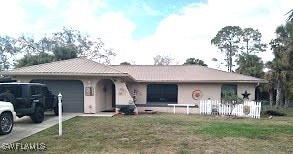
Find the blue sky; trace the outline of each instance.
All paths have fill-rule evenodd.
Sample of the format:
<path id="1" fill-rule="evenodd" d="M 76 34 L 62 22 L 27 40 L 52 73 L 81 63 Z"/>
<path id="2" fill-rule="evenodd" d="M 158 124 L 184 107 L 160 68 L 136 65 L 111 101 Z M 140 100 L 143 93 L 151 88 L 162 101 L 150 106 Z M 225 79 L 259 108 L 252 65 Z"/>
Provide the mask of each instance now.
<path id="1" fill-rule="evenodd" d="M 10 0 L 8 1 L 0 1 L 0 18 L 2 21 L 0 25 L 0 35 L 18 36 L 22 34 L 32 35 L 37 38 L 62 30 L 62 27 L 71 27 L 80 31 L 88 34 L 93 37 L 98 37 L 102 38 L 108 47 L 113 48 L 117 55 L 112 63 L 117 65 L 121 62 L 126 61 L 136 64 L 153 64 L 153 57 L 158 54 L 163 55 L 169 55 L 175 59 L 173 64 L 182 64 L 188 58 L 192 57 L 204 60 L 210 67 L 217 68 L 219 64 L 212 61 L 211 59 L 216 58 L 220 59 L 224 56 L 219 53 L 215 47 L 210 44 L 210 40 L 214 37 L 219 30 L 225 26 L 231 26 L 236 25 L 243 28 L 250 27 L 259 30 L 263 36 L 262 41 L 267 44 L 271 39 L 275 37 L 274 31 L 276 27 L 284 22 L 286 18 L 285 13 L 292 9 L 293 4 L 293 0 L 202 0 Z M 259 54 L 265 61 L 272 59 L 271 49 L 267 49 L 267 52 Z"/>
<path id="2" fill-rule="evenodd" d="M 108 5 L 106 7 L 102 7 L 94 11 L 93 15 L 97 17 L 97 18 L 107 13 L 116 12 L 122 13 L 125 17 L 135 23 L 136 27 L 131 36 L 135 39 L 142 39 L 145 37 L 150 35 L 155 32 L 156 28 L 160 22 L 162 20 L 171 14 L 179 14 L 184 6 L 194 3 L 205 3 L 205 1 L 197 0 L 147 0 L 143 1 L 139 0 L 108 0 L 104 2 Z M 52 25 L 48 25 L 48 27 L 53 26 L 57 26 L 53 23 L 62 23 L 63 19 L 58 17 L 62 10 L 66 10 L 70 4 L 71 0 L 64 0 L 62 1 L 58 1 L 54 9 L 43 5 L 42 1 L 31 1 L 28 3 L 23 1 L 21 5 L 27 13 L 29 17 L 27 22 L 35 24 L 44 16 L 48 16 L 49 15 L 57 17 L 50 20 Z M 94 3 L 94 1 L 89 1 L 90 3 Z"/>
<path id="3" fill-rule="evenodd" d="M 101 10 L 100 14 L 102 14 L 106 12 L 111 12 L 114 10 L 118 12 L 122 12 L 126 17 L 134 22 L 135 22 L 136 26 L 137 26 L 133 33 L 133 38 L 136 39 L 141 39 L 146 36 L 148 36 L 155 32 L 156 28 L 160 22 L 162 20 L 168 16 L 169 14 L 176 13 L 180 13 L 181 9 L 188 4 L 201 2 L 202 1 L 194 0 L 147 0 L 143 1 L 135 0 L 127 0 L 123 1 L 119 0 L 110 0 L 106 2 L 110 5 L 106 8 L 102 10 Z"/>

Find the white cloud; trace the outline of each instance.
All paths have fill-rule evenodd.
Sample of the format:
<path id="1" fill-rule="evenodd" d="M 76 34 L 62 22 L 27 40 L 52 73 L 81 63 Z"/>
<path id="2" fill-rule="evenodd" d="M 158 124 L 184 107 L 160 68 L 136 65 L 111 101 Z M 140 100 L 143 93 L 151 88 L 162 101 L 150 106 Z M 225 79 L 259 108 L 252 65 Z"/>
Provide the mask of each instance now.
<path id="1" fill-rule="evenodd" d="M 136 25 L 128 19 L 123 16 L 123 14 L 119 13 L 107 13 L 99 18 L 95 27 L 95 33 L 93 30 L 92 33 L 102 38 L 107 46 L 113 48 L 116 53 L 117 53 L 117 57 L 115 59 L 115 63 L 118 64 L 123 61 L 132 61 L 132 60 L 129 56 L 138 54 L 132 49 L 135 45 L 134 41 L 132 39 L 132 34 L 136 27 Z"/>
<path id="2" fill-rule="evenodd" d="M 18 36 L 18 34 L 24 31 L 28 28 L 28 24 L 26 21 L 28 18 L 27 14 L 24 9 L 21 8 L 20 3 L 19 1 L 11 0 L 7 1 L 0 1 L 0 17 L 1 21 L 0 28 L 0 34 L 5 35 L 14 36 Z"/>
<path id="3" fill-rule="evenodd" d="M 109 12 L 97 17 L 95 13 L 99 8 L 108 6 L 106 5 L 108 4 L 100 2 L 95 4 L 92 4 L 98 1 L 91 3 L 87 3 L 76 1 L 76 3 L 72 3 L 68 9 L 64 11 L 63 15 L 65 20 L 64 21 L 63 26 L 71 27 L 80 30 L 89 34 L 93 37 L 100 37 L 105 43 L 108 48 L 113 48 L 117 55 L 115 59 L 115 63 L 119 63 L 123 61 L 132 61 L 125 55 L 130 55 L 129 51 L 134 51 L 130 49 L 133 45 L 132 34 L 136 27 L 136 25 L 131 21 L 124 16 L 123 13 L 117 12 Z"/>
<path id="4" fill-rule="evenodd" d="M 50 9 L 55 9 L 56 8 L 58 4 L 58 0 L 42 0 L 41 3 L 46 7 Z"/>
<path id="5" fill-rule="evenodd" d="M 131 21 L 124 17 L 122 13 L 114 12 L 106 13 L 100 16 L 95 15 L 99 8 L 107 6 L 107 4 L 95 1 L 91 3 L 87 2 L 87 3 L 79 1 L 73 1 L 76 3 L 71 3 L 67 10 L 62 13 L 63 18 L 65 19 L 62 25 L 75 28 L 103 38 L 104 36 L 110 40 L 114 40 L 117 38 L 130 40 L 132 33 L 135 28 L 135 26 Z"/>
<path id="6" fill-rule="evenodd" d="M 97 37 L 101 38 L 105 43 L 106 47 L 113 48 L 117 55 L 115 59 L 114 63 L 119 63 L 123 61 L 131 61 L 132 59 L 126 56 L 132 54 L 128 51 L 134 51 L 130 49 L 133 45 L 132 34 L 135 29 L 135 24 L 124 16 L 123 13 L 117 12 L 109 12 L 97 17 L 95 14 L 98 10 L 103 7 L 107 7 L 107 4 L 101 1 L 73 1 L 70 5 L 61 15 L 64 20 L 62 24 L 59 24 L 59 31 L 63 26 L 70 27 L 80 30 L 89 34 L 93 37 Z"/>
<path id="7" fill-rule="evenodd" d="M 217 49 L 210 44 L 210 40 L 214 37 L 219 30 L 224 27 L 230 25 L 236 25 L 243 28 L 250 27 L 257 29 L 259 29 L 263 36 L 263 42 L 268 43 L 274 36 L 274 32 L 276 27 L 284 22 L 285 20 L 284 14 L 293 6 L 293 1 L 289 0 L 285 0 L 281 1 L 277 0 L 249 0 L 245 1 L 225 0 L 209 0 L 207 4 L 192 4 L 183 8 L 181 12 L 169 15 L 169 16 L 162 20 L 156 30 L 155 34 L 143 40 L 140 44 L 140 52 L 147 53 L 146 55 L 141 56 L 137 56 L 137 64 L 141 64 L 146 62 L 151 64 L 153 56 L 158 53 L 169 54 L 178 60 L 183 63 L 186 58 L 193 57 L 202 59 L 212 67 L 216 67 L 214 62 L 210 61 L 213 58 L 223 57 L 217 50 Z M 271 51 L 267 51 L 269 52 L 260 54 L 265 61 L 272 59 Z"/>
<path id="8" fill-rule="evenodd" d="M 51 3 L 45 0 L 41 1 L 43 5 L 55 11 L 50 12 L 41 18 L 34 24 L 27 23 L 29 18 L 27 13 L 19 3 L 19 1 L 9 0 L 11 1 L 0 1 L 0 19 L 5 22 L 0 23 L 0 34 L 16 35 L 22 32 L 30 32 L 39 35 L 45 33 L 49 34 L 55 31 L 61 30 L 63 26 L 71 27 L 89 33 L 91 36 L 100 37 L 104 40 L 107 46 L 112 47 L 117 54 L 114 64 L 118 64 L 124 61 L 135 61 L 136 64 L 153 64 L 153 58 L 156 54 L 169 55 L 173 57 L 177 61 L 184 62 L 186 58 L 192 57 L 204 60 L 209 66 L 216 67 L 215 63 L 210 60 L 213 58 L 221 59 L 222 55 L 217 50 L 217 48 L 211 45 L 210 41 L 221 28 L 230 25 L 237 25 L 243 28 L 248 27 L 259 29 L 263 36 L 263 40 L 266 44 L 275 36 L 274 32 L 276 27 L 284 22 L 286 18 L 284 15 L 290 10 L 293 5 L 293 0 L 248 0 L 244 1 L 238 0 L 210 0 L 206 3 L 194 3 L 184 7 L 180 12 L 174 13 L 161 20 L 153 34 L 139 40 L 133 40 L 132 35 L 136 27 L 135 23 L 124 16 L 128 12 L 110 12 L 97 16 L 97 12 L 102 8 L 108 7 L 107 1 L 97 0 L 70 1 L 66 9 L 56 11 L 56 7 L 62 2 L 55 0 Z M 135 6 L 143 6 L 144 11 L 150 15 L 159 13 L 147 6 L 134 1 Z M 269 51 L 265 53 L 260 54 L 265 61 L 273 58 Z"/>

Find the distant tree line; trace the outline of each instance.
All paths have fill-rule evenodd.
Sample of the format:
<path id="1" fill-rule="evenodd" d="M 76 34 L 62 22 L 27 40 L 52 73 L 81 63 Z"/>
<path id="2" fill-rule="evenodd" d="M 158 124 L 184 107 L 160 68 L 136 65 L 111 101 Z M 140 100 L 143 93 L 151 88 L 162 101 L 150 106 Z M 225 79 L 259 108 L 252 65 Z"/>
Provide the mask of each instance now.
<path id="1" fill-rule="evenodd" d="M 227 66 L 228 72 L 233 72 L 233 66 L 239 66 L 235 71 L 241 74 L 249 75 L 255 77 L 262 78 L 266 79 L 269 83 L 261 86 L 261 90 L 269 92 L 269 100 L 271 108 L 273 107 L 273 103 L 275 99 L 275 108 L 278 108 L 280 106 L 287 107 L 289 103 L 293 101 L 293 39 L 293 9 L 287 13 L 288 17 L 285 23 L 277 27 L 275 33 L 277 34 L 276 38 L 272 39 L 269 44 L 271 49 L 273 50 L 274 59 L 264 64 L 261 58 L 256 55 L 256 53 L 265 51 L 268 44 L 261 43 L 261 33 L 257 30 L 250 28 L 246 28 L 242 29 L 238 26 L 227 26 L 221 29 L 213 39 L 211 40 L 211 44 L 215 45 L 219 50 L 219 51 L 225 55 L 225 59 L 224 60 Z M 270 69 L 268 70 L 270 71 L 264 72 L 264 68 Z M 273 95 L 276 90 L 276 96 Z M 234 65 L 235 62 L 238 65 Z"/>
<path id="2" fill-rule="evenodd" d="M 36 40 L 31 36 L 27 36 L 23 35 L 17 38 L 15 38 L 8 36 L 0 36 L 0 70 L 8 70 L 11 66 L 20 67 L 39 64 L 55 61 L 69 59 L 79 57 L 86 57 L 90 59 L 93 59 L 105 64 L 110 64 L 112 58 L 116 56 L 112 49 L 106 48 L 104 42 L 99 38 L 94 38 L 80 32 L 80 31 L 69 28 L 64 27 L 62 31 L 53 33 L 49 35 L 46 35 L 38 40 Z M 23 55 L 21 59 L 16 59 L 16 55 L 19 56 Z"/>
<path id="3" fill-rule="evenodd" d="M 264 78 L 270 83 L 261 85 L 259 89 L 269 93 L 269 100 L 271 108 L 273 107 L 273 102 L 275 102 L 275 109 L 280 106 L 287 107 L 290 102 L 293 102 L 293 9 L 287 13 L 288 17 L 285 24 L 277 27 L 275 32 L 278 36 L 271 40 L 269 44 L 264 43 L 261 41 L 262 35 L 257 29 L 249 28 L 242 28 L 238 26 L 226 26 L 221 29 L 211 41 L 211 44 L 215 45 L 219 50 L 217 50 L 225 55 L 225 59 L 223 59 L 226 65 L 228 72 L 234 72 L 259 78 Z M 171 56 L 157 55 L 154 58 L 154 65 L 170 65 L 175 60 Z M 257 56 L 257 53 L 266 51 L 269 45 L 273 51 L 274 59 L 264 64 L 261 57 Z M 188 58 L 183 64 L 189 64 L 207 66 L 202 60 L 194 58 Z M 263 72 L 265 67 L 270 71 Z M 213 58 L 215 62 L 219 59 Z M 275 91 L 277 95 L 274 95 Z M 232 68 L 236 67 L 236 69 Z"/>
<path id="4" fill-rule="evenodd" d="M 155 55 L 157 56 L 153 57 L 154 61 L 154 65 L 171 65 L 174 61 L 175 59 L 168 55 L 167 56 L 165 55 Z M 204 61 L 199 59 L 193 58 L 187 58 L 185 62 L 184 61 L 183 65 L 196 65 L 207 66 Z"/>

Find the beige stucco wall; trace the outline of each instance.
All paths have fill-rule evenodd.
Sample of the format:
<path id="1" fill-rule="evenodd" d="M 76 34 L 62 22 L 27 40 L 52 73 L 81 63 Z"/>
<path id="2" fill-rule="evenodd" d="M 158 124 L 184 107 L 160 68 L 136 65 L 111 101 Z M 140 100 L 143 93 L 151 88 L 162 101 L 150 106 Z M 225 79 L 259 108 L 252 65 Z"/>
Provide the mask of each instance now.
<path id="1" fill-rule="evenodd" d="M 29 82 L 32 80 L 38 79 L 53 80 L 80 80 L 83 84 L 84 88 L 87 87 L 96 87 L 95 86 L 99 80 L 103 79 L 104 78 L 94 77 L 89 77 L 71 76 L 16 76 L 12 78 L 15 79 L 19 82 Z M 96 113 L 96 97 L 97 92 L 96 88 L 94 88 L 94 95 L 92 96 L 88 96 L 84 95 L 84 113 Z"/>
<path id="2" fill-rule="evenodd" d="M 117 79 L 115 82 L 116 96 L 116 105 L 126 105 L 133 104 L 133 99 L 125 82 L 121 80 Z"/>
<path id="3" fill-rule="evenodd" d="M 246 89 L 249 94 L 250 92 L 249 99 L 251 101 L 255 99 L 255 88 L 257 84 L 246 84 L 242 83 L 244 84 L 238 84 L 237 89 L 238 87 L 237 91 L 238 93 L 238 97 L 243 98 L 243 96 L 241 94 L 245 92 Z"/>
<path id="4" fill-rule="evenodd" d="M 221 98 L 221 88 L 222 84 L 220 83 L 206 83 L 208 84 L 200 83 L 179 83 L 178 85 L 177 83 L 178 89 L 178 104 L 188 104 L 199 103 L 199 100 L 206 100 L 210 99 L 215 100 L 220 100 Z M 129 89 L 132 92 L 135 88 L 137 91 L 137 104 L 146 104 L 147 94 L 147 83 L 133 83 L 128 85 Z M 247 92 L 251 94 L 249 98 L 251 100 L 253 100 L 255 95 L 255 88 L 256 84 L 245 84 L 239 83 L 237 87 L 238 96 L 242 98 L 244 96 L 240 95 L 246 90 L 247 90 Z M 200 99 L 196 100 L 193 99 L 192 94 L 194 90 L 200 90 L 202 94 L 202 96 Z"/>
<path id="5" fill-rule="evenodd" d="M 219 100 L 220 98 L 221 88 L 221 84 L 192 84 L 184 83 L 182 84 L 178 84 L 178 103 L 181 104 L 196 104 L 198 105 L 200 100 L 206 100 L 210 99 L 215 100 Z M 202 95 L 201 96 L 198 100 L 193 99 L 192 94 L 194 90 L 200 90 Z"/>
<path id="6" fill-rule="evenodd" d="M 116 92 L 116 105 L 120 105 L 129 104 L 129 103 L 132 99 L 131 95 L 129 93 L 125 83 L 117 77 L 115 81 L 110 77 L 95 77 L 65 76 L 17 76 L 12 78 L 19 81 L 17 82 L 29 82 L 32 80 L 38 79 L 53 80 L 79 80 L 83 83 L 84 87 L 93 87 L 94 89 L 94 95 L 92 96 L 86 96 L 84 93 L 84 113 L 94 113 L 99 112 L 103 110 L 111 109 L 112 107 L 112 101 L 111 82 L 114 82 L 115 86 Z M 106 84 L 97 84 L 104 79 Z M 106 93 L 103 90 L 103 86 L 107 86 L 104 88 L 108 89 Z"/>
<path id="7" fill-rule="evenodd" d="M 147 84 L 143 83 L 127 83 L 127 86 L 131 95 L 133 95 L 134 90 L 136 90 L 137 94 L 136 92 L 136 96 L 137 100 L 136 99 L 136 104 L 146 104 L 146 99 L 147 101 L 146 95 L 147 97 L 146 93 L 147 95 Z"/>
<path id="8" fill-rule="evenodd" d="M 111 81 L 115 83 L 116 97 L 116 105 L 128 105 L 132 100 L 132 95 L 135 88 L 137 91 L 137 99 L 136 104 L 146 104 L 147 96 L 147 83 L 124 83 L 124 81 L 119 79 L 112 80 L 112 78 L 108 77 L 84 77 L 52 76 L 18 76 L 13 78 L 21 82 L 30 82 L 31 80 L 38 79 L 64 80 L 79 80 L 83 82 L 84 87 L 94 87 L 94 96 L 88 96 L 84 95 L 84 113 L 95 113 L 104 110 L 112 108 L 112 100 L 111 85 Z M 178 83 L 178 104 L 195 104 L 199 105 L 199 100 L 194 100 L 192 97 L 192 92 L 195 90 L 200 90 L 202 94 L 201 100 L 205 100 L 209 99 L 215 100 L 219 100 L 221 96 L 221 84 L 213 83 L 206 84 L 186 83 Z M 241 94 L 246 90 L 251 94 L 248 99 L 253 100 L 255 96 L 255 88 L 256 84 L 245 84 L 240 83 L 237 90 L 238 96 L 242 98 Z M 153 109 L 160 112 L 173 112 L 173 107 L 138 107 L 139 111 L 142 111 L 146 109 Z M 180 107 L 175 110 L 179 112 L 186 113 L 186 108 Z M 198 108 L 191 108 L 189 113 L 198 113 Z M 108 84 L 97 84 L 104 79 L 110 79 L 105 81 Z M 104 85 L 107 90 L 106 94 L 103 90 Z"/>
<path id="9" fill-rule="evenodd" d="M 201 90 L 202 94 L 202 99 L 209 99 L 207 98 L 214 99 L 220 99 L 221 85 L 222 84 L 200 84 L 180 83 L 182 84 L 177 84 L 178 88 L 178 104 L 192 104 L 197 103 L 200 101 L 192 99 L 192 92 L 195 90 Z M 134 91 L 135 88 L 137 91 L 137 104 L 146 104 L 147 96 L 147 83 L 133 83 L 135 84 L 130 84 L 129 87 L 130 91 Z"/>
<path id="10" fill-rule="evenodd" d="M 98 112 L 104 110 L 109 110 L 112 103 L 112 88 L 111 86 L 113 82 L 111 80 L 107 79 L 101 79 L 103 80 L 99 80 L 96 86 L 96 96 L 95 94 L 96 100 L 96 112 Z"/>
<path id="11" fill-rule="evenodd" d="M 216 100 L 220 100 L 221 98 L 221 88 L 222 84 L 220 83 L 206 83 L 208 84 L 200 83 L 179 83 L 178 85 L 177 83 L 178 89 L 178 104 L 195 104 L 199 106 L 200 99 L 201 100 L 209 100 L 207 99 Z M 130 83 L 132 84 L 128 84 L 129 90 L 132 91 L 135 89 L 137 90 L 137 100 L 136 104 L 147 104 L 146 99 L 147 101 L 147 83 Z M 238 95 L 241 99 L 244 96 L 240 95 L 246 90 L 247 90 L 247 92 L 251 94 L 249 98 L 250 100 L 254 100 L 255 94 L 255 88 L 256 84 L 246 84 L 238 83 L 237 88 Z M 147 107 L 138 107 L 138 110 L 142 112 L 142 111 L 147 110 L 155 110 L 159 112 L 173 112 L 173 107 L 149 107 L 145 106 Z M 197 100 L 193 99 L 192 94 L 194 90 L 200 90 L 202 95 L 201 94 L 201 98 Z M 184 107 L 177 107 L 175 112 L 182 113 L 186 113 L 186 108 Z M 199 109 L 197 108 L 190 108 L 190 113 L 199 113 Z"/>

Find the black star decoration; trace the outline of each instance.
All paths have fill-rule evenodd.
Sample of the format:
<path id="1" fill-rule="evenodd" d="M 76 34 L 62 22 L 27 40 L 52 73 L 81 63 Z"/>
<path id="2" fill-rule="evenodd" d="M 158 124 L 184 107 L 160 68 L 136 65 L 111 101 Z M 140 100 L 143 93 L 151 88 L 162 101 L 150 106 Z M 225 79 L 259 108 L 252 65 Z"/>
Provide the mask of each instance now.
<path id="1" fill-rule="evenodd" d="M 246 90 L 244 91 L 246 92 L 242 93 L 243 97 L 243 99 L 249 99 L 250 92 L 249 94 Z"/>

